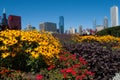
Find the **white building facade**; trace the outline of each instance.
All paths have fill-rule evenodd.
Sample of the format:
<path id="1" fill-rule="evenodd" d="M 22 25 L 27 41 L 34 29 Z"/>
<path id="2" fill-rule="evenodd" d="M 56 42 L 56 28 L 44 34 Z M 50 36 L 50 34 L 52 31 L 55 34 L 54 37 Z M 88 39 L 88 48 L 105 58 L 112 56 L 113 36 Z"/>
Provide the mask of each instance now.
<path id="1" fill-rule="evenodd" d="M 75 28 L 74 27 L 70 27 L 70 34 L 75 34 Z"/>
<path id="2" fill-rule="evenodd" d="M 118 21 L 119 23 L 118 18 L 118 7 L 117 6 L 113 6 L 113 8 L 112 6 L 110 10 L 111 16 L 111 26 L 113 27 L 114 26 L 118 26 L 119 25 Z"/>

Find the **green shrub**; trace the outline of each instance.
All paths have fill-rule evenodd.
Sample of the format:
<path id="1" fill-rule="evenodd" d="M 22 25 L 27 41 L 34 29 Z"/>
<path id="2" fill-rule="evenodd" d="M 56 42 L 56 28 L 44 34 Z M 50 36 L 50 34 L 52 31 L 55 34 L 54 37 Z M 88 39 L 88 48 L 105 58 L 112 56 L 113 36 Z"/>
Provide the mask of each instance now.
<path id="1" fill-rule="evenodd" d="M 114 26 L 116 27 L 111 27 L 97 32 L 96 35 L 102 36 L 105 35 L 111 35 L 116 37 L 120 37 L 120 26 Z"/>

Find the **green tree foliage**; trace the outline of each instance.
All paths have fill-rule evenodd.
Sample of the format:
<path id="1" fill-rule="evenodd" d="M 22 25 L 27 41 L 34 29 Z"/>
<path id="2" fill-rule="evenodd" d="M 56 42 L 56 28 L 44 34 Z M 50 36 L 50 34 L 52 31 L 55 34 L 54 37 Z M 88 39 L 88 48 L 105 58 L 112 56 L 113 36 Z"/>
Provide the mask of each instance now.
<path id="1" fill-rule="evenodd" d="M 97 32 L 96 35 L 100 36 L 107 35 L 111 35 L 116 37 L 120 37 L 120 26 L 114 26 L 116 27 L 111 27 Z"/>

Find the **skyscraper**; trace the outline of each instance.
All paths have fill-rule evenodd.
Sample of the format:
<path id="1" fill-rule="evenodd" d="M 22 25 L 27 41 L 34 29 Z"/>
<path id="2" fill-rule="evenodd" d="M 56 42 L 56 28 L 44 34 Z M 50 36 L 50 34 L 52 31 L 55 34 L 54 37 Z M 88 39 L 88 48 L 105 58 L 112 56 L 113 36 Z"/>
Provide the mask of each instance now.
<path id="1" fill-rule="evenodd" d="M 57 32 L 57 28 L 56 23 L 48 22 L 42 22 L 44 23 L 40 23 L 39 27 L 40 25 L 40 30 L 44 30 L 49 32 L 56 33 Z"/>
<path id="2" fill-rule="evenodd" d="M 79 34 L 82 35 L 82 25 L 80 25 L 79 28 Z"/>
<path id="3" fill-rule="evenodd" d="M 8 24 L 10 29 L 20 30 L 21 28 L 21 16 L 9 15 L 8 20 Z"/>
<path id="4" fill-rule="evenodd" d="M 118 7 L 117 6 L 113 6 L 112 8 L 111 6 L 110 12 L 111 10 L 110 14 L 111 12 L 111 26 L 113 27 L 114 26 L 118 26 L 119 25 L 118 20 Z"/>
<path id="5" fill-rule="evenodd" d="M 107 16 L 104 17 L 104 21 L 103 24 L 104 28 L 108 28 L 108 20 Z"/>
<path id="6" fill-rule="evenodd" d="M 74 27 L 70 27 L 70 34 L 75 34 L 75 28 Z"/>
<path id="7" fill-rule="evenodd" d="M 64 18 L 65 17 L 61 16 L 59 18 L 59 32 L 60 34 L 64 34 Z"/>
<path id="8" fill-rule="evenodd" d="M 3 12 L 2 24 L 3 30 L 7 28 L 8 28 L 8 21 L 6 17 L 6 12 L 4 7 Z"/>

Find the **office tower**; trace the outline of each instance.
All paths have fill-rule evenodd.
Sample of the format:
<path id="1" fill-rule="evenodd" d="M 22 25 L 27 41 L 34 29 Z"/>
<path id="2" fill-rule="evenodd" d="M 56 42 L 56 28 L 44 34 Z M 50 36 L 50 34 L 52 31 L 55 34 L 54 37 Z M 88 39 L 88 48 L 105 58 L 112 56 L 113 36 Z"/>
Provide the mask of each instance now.
<path id="1" fill-rule="evenodd" d="M 107 16 L 104 17 L 104 21 L 103 24 L 104 28 L 108 28 L 108 20 Z"/>
<path id="2" fill-rule="evenodd" d="M 20 16 L 10 15 L 9 14 L 8 20 L 8 24 L 10 29 L 15 30 L 21 30 L 21 17 Z"/>
<path id="3" fill-rule="evenodd" d="M 75 28 L 74 27 L 70 27 L 70 34 L 75 34 Z"/>
<path id="4" fill-rule="evenodd" d="M 8 28 L 8 21 L 6 17 L 6 12 L 4 7 L 3 11 L 3 15 L 2 22 L 2 28 L 3 30 Z"/>
<path id="5" fill-rule="evenodd" d="M 40 30 L 44 30 L 49 32 L 56 33 L 57 31 L 57 27 L 56 23 L 48 22 L 42 22 L 44 23 L 40 23 L 39 27 L 40 25 Z"/>
<path id="6" fill-rule="evenodd" d="M 59 18 L 59 32 L 60 34 L 64 34 L 64 18 L 65 17 L 61 16 Z"/>
<path id="7" fill-rule="evenodd" d="M 110 10 L 111 16 L 111 26 L 113 27 L 114 26 L 118 26 L 119 25 L 118 22 L 118 7 L 117 6 L 113 6 L 113 8 L 112 6 Z"/>
<path id="8" fill-rule="evenodd" d="M 79 28 L 79 34 L 82 35 L 82 25 L 80 25 Z"/>
<path id="9" fill-rule="evenodd" d="M 75 33 L 77 33 L 77 29 L 75 29 Z"/>

